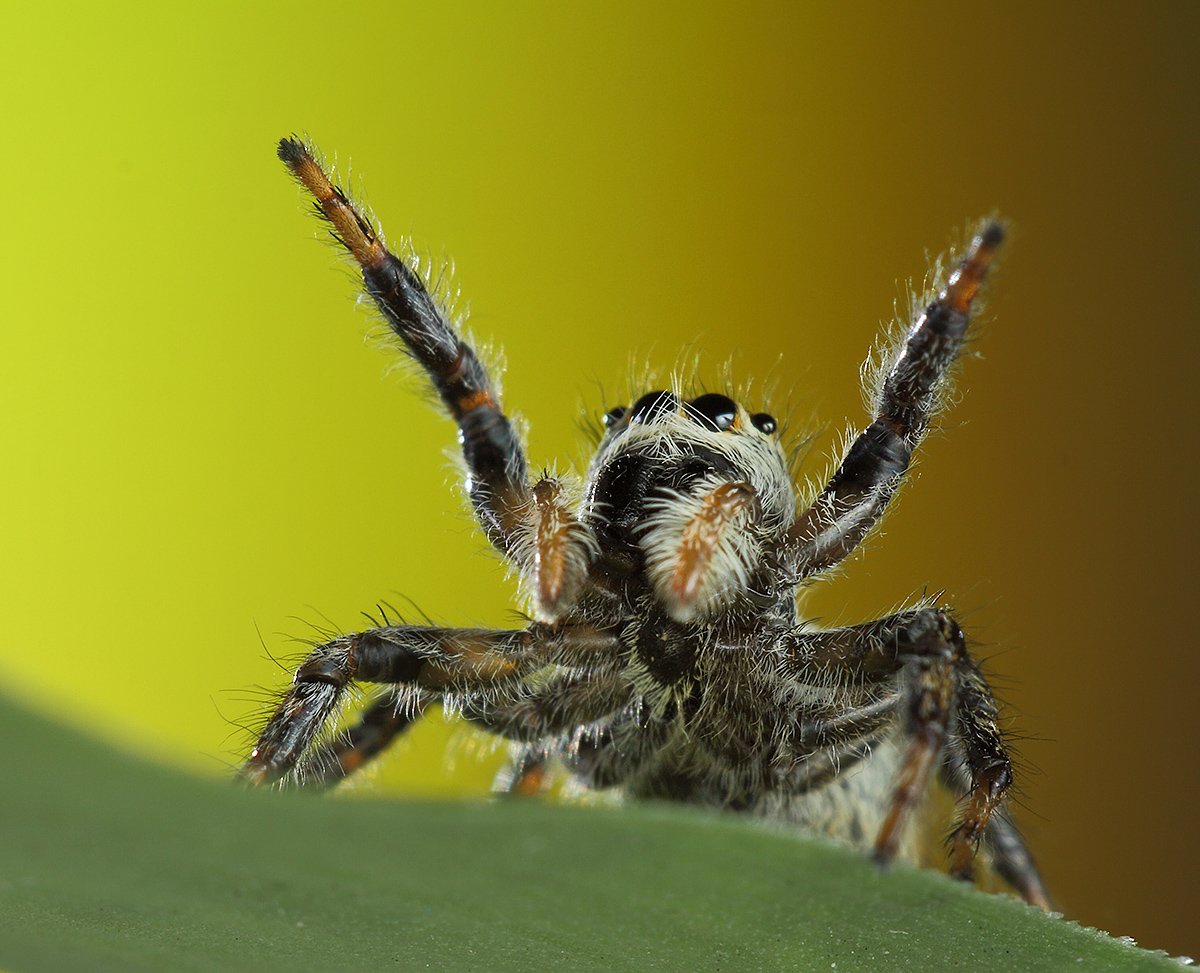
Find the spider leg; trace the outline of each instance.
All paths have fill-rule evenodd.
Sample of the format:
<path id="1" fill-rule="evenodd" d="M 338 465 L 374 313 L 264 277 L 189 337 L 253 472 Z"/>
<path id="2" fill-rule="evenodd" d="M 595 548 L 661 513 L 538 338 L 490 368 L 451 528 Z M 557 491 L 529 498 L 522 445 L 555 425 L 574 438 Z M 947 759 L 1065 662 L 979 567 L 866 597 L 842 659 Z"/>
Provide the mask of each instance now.
<path id="1" fill-rule="evenodd" d="M 569 771 L 589 789 L 602 790 L 626 784 L 637 775 L 652 769 L 656 755 L 670 740 L 674 726 L 669 718 L 646 716 L 641 700 L 636 700 L 610 717 L 582 728 L 576 732 L 562 752 L 563 760 Z"/>
<path id="2" fill-rule="evenodd" d="M 827 486 L 787 532 L 784 558 L 802 579 L 836 566 L 851 553 L 877 523 L 902 480 L 914 451 L 926 432 L 937 406 L 947 372 L 957 358 L 968 324 L 971 306 L 1004 235 L 1000 224 L 989 221 L 980 230 L 943 289 L 912 325 L 890 368 L 886 370 L 874 396 L 874 417 L 870 425 L 852 442 Z"/>
<path id="3" fill-rule="evenodd" d="M 581 726 L 599 721 L 628 704 L 633 690 L 626 676 L 617 669 L 581 673 L 569 672 L 553 678 L 543 685 L 528 690 L 512 700 L 505 700 L 482 694 L 473 694 L 460 700 L 460 711 L 465 718 L 491 732 L 519 742 L 532 743 L 561 735 Z"/>
<path id="4" fill-rule="evenodd" d="M 992 853 L 994 866 L 998 874 L 1016 890 L 1025 901 L 1046 911 L 1051 911 L 1052 903 L 1035 862 L 1021 834 L 1002 808 L 990 817 L 984 835 L 984 840 Z"/>
<path id="5" fill-rule="evenodd" d="M 951 838 L 951 873 L 961 879 L 971 879 L 974 854 L 994 811 L 999 808 L 1012 781 L 1012 769 L 991 691 L 968 653 L 961 628 L 947 612 L 925 607 L 857 626 L 826 632 L 800 632 L 793 636 L 788 646 L 796 676 L 813 681 L 822 670 L 836 669 L 870 683 L 899 678 L 900 696 L 894 703 L 909 744 L 902 758 L 890 808 L 876 840 L 875 856 L 883 864 L 893 859 L 909 815 L 928 788 L 930 776 L 946 747 L 961 761 L 970 784 L 967 806 Z M 882 712 L 884 700 L 843 717 L 855 733 L 875 705 Z M 1036 905 L 1045 900 L 1038 881 L 1016 885 L 1026 899 Z M 806 731 L 813 738 L 837 736 L 831 727 L 817 724 Z"/>
<path id="6" fill-rule="evenodd" d="M 972 878 L 974 857 L 981 840 L 985 840 L 995 855 L 995 870 L 1031 904 L 1049 911 L 1050 901 L 1038 869 L 1019 832 L 1004 812 L 1002 800 L 1012 781 L 1011 763 L 998 724 L 997 708 L 989 688 L 975 663 L 965 658 L 960 670 L 955 734 L 948 745 L 954 760 L 943 766 L 943 776 L 951 779 L 954 791 L 966 794 L 965 811 L 950 837 L 950 873 L 966 881 Z M 955 786 L 952 778 L 957 777 L 961 782 Z"/>
<path id="7" fill-rule="evenodd" d="M 783 773 L 790 793 L 801 794 L 821 788 L 835 779 L 845 771 L 868 757 L 878 742 L 877 737 L 863 738 L 861 736 L 851 742 L 825 747 L 807 754 Z"/>
<path id="8" fill-rule="evenodd" d="M 549 714 L 543 726 L 548 732 L 538 740 L 539 732 L 521 718 L 514 720 L 502 710 L 485 717 L 479 713 L 466 713 L 468 718 L 493 732 L 528 741 L 517 753 L 513 762 L 498 775 L 493 789 L 505 793 L 529 793 L 522 784 L 526 775 L 538 778 L 552 754 L 560 758 L 570 773 L 590 789 L 601 790 L 621 785 L 638 772 L 646 770 L 655 753 L 666 744 L 672 728 L 669 720 L 646 718 L 641 700 L 629 701 L 616 710 L 601 703 L 601 695 L 595 695 L 590 703 L 578 713 L 581 719 L 591 717 L 590 721 L 572 723 L 568 719 Z M 556 704 L 549 704 L 547 714 L 564 711 Z M 618 699 L 621 691 L 615 691 L 610 699 Z M 625 695 L 628 700 L 628 686 L 624 686 Z M 579 689 L 587 689 L 581 680 Z"/>
<path id="9" fill-rule="evenodd" d="M 351 680 L 414 686 L 440 695 L 506 685 L 555 659 L 616 651 L 618 639 L 587 627 L 554 629 L 539 625 L 523 630 L 458 629 L 422 626 L 390 626 L 341 637 L 314 650 L 296 672 L 293 683 L 265 727 L 251 755 L 241 769 L 239 777 L 252 784 L 270 783 L 287 774 L 307 751 L 332 714 Z"/>
<path id="10" fill-rule="evenodd" d="M 943 650 L 946 644 L 935 636 L 913 647 L 919 651 L 906 668 L 905 676 L 907 701 L 904 710 L 904 730 L 909 742 L 900 765 L 889 810 L 876 839 L 874 856 L 879 864 L 886 865 L 895 857 L 908 819 L 928 790 L 930 776 L 940 757 L 947 734 L 954 694 L 953 659 L 946 656 Z"/>
<path id="11" fill-rule="evenodd" d="M 960 755 L 970 776 L 971 785 L 965 811 L 951 838 L 950 872 L 956 877 L 971 881 L 975 854 L 992 814 L 1000 805 L 1012 782 L 1012 767 L 998 724 L 998 713 L 994 698 L 975 663 L 965 656 L 959 665 L 958 702 L 956 709 L 956 732 L 951 744 L 952 753 Z"/>
<path id="12" fill-rule="evenodd" d="M 579 726 L 602 718 L 628 702 L 631 689 L 623 675 L 612 668 L 600 671 L 563 673 L 513 699 L 501 700 L 489 695 L 474 695 L 460 700 L 460 713 L 469 721 L 492 733 L 506 737 L 518 743 L 511 759 L 495 777 L 492 792 L 526 797 L 535 796 L 543 790 L 548 772 L 551 740 Z"/>
<path id="13" fill-rule="evenodd" d="M 588 786 L 597 789 L 615 786 L 643 764 L 647 753 L 663 742 L 637 718 L 639 708 L 631 699 L 633 688 L 624 673 L 615 667 L 600 671 L 564 673 L 516 700 L 502 702 L 481 697 L 464 700 L 461 711 L 466 718 L 488 730 L 522 743 L 510 765 L 501 771 L 493 785 L 493 791 L 528 796 L 540 792 L 551 752 L 560 753 L 572 774 L 585 780 Z"/>
<path id="14" fill-rule="evenodd" d="M 813 748 L 860 738 L 877 731 L 894 718 L 899 699 L 898 695 L 890 694 L 881 698 L 830 717 L 810 717 L 799 722 L 792 732 L 792 744 L 794 748 Z"/>
<path id="15" fill-rule="evenodd" d="M 400 700 L 391 692 L 374 702 L 361 714 L 357 723 L 345 736 L 318 749 L 308 761 L 304 772 L 303 785 L 309 789 L 329 789 L 376 757 L 392 743 L 395 738 L 403 734 L 422 716 L 425 706 L 424 699 Z"/>
<path id="16" fill-rule="evenodd" d="M 402 340 L 410 355 L 425 369 L 444 404 L 457 423 L 468 472 L 466 488 L 478 518 L 490 541 L 501 551 L 510 555 L 519 538 L 523 512 L 530 501 L 526 460 L 519 437 L 500 406 L 499 397 L 475 352 L 455 331 L 417 273 L 386 249 L 369 223 L 356 211 L 343 191 L 332 184 L 308 146 L 296 138 L 280 140 L 277 153 L 300 183 L 314 196 L 319 210 L 332 226 L 335 237 L 359 263 L 366 291 L 375 301 L 392 331 Z"/>
<path id="17" fill-rule="evenodd" d="M 508 795 L 518 797 L 535 797 L 545 789 L 548 770 L 548 755 L 545 747 L 537 744 L 526 744 L 518 747 L 510 760 L 497 774 L 492 786 L 492 793 L 499 795 Z"/>

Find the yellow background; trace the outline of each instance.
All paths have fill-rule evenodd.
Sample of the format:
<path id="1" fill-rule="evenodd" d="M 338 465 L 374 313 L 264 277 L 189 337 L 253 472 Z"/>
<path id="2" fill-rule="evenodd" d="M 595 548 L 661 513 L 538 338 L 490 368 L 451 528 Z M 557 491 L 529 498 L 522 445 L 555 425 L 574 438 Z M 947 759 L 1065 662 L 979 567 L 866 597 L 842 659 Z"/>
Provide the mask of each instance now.
<path id="1" fill-rule="evenodd" d="M 945 589 L 981 645 L 1023 740 L 1022 820 L 1069 915 L 1174 951 L 1196 951 L 1194 877 L 1200 870 L 1194 688 L 1200 675 L 1194 612 L 1197 321 L 1196 6 L 1006 5 L 1003 12 L 955 6 L 655 6 L 204 5 L 184 11 L 120 3 L 8 9 L 0 49 L 5 96 L 0 463 L 4 625 L 0 686 L 72 723 L 200 774 L 223 776 L 245 741 L 230 724 L 254 712 L 252 686 L 279 687 L 288 677 L 271 662 L 324 616 L 349 629 L 379 600 L 411 600 L 444 622 L 506 624 L 513 591 L 470 528 L 443 453 L 454 431 L 363 337 L 374 325 L 353 307 L 354 287 L 272 153 L 277 137 L 299 129 L 354 166 L 391 235 L 455 258 L 477 331 L 507 351 L 506 402 L 532 422 L 532 462 L 580 461 L 579 414 L 613 405 L 599 388 L 622 388 L 631 355 L 668 365 L 686 345 L 713 370 L 734 351 L 738 376 L 774 375 L 790 404 L 753 403 L 815 431 L 814 474 L 848 418 L 862 418 L 856 369 L 907 278 L 993 208 L 1013 223 L 985 330 L 964 372 L 962 401 L 923 452 L 918 478 L 864 559 L 813 595 L 812 610 L 830 622 L 873 618 L 925 586 Z M 380 785 L 415 793 L 482 793 L 494 762 L 479 762 L 431 721 L 400 746 Z"/>

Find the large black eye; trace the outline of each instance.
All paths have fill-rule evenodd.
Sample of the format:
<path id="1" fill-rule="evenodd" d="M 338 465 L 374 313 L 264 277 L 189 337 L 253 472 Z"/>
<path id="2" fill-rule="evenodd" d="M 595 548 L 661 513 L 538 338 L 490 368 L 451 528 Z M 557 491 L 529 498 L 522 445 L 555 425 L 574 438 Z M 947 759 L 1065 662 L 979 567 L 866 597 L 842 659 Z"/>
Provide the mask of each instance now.
<path id="1" fill-rule="evenodd" d="M 627 406 L 619 406 L 611 409 L 603 415 L 603 423 L 606 428 L 610 428 L 620 421 L 625 416 L 628 411 Z"/>
<path id="2" fill-rule="evenodd" d="M 723 431 L 733 424 L 737 414 L 737 406 L 735 402 L 726 396 L 714 393 L 709 393 L 692 400 L 689 406 L 689 414 L 702 424 L 706 424 L 719 431 Z"/>
<path id="3" fill-rule="evenodd" d="M 679 400 L 673 393 L 666 391 L 654 391 L 642 396 L 633 406 L 631 412 L 631 421 L 651 422 L 658 416 L 675 412 L 679 409 Z"/>
<path id="4" fill-rule="evenodd" d="M 751 421 L 755 428 L 768 435 L 774 433 L 777 427 L 776 419 L 768 414 L 764 413 L 757 413 L 751 416 Z"/>

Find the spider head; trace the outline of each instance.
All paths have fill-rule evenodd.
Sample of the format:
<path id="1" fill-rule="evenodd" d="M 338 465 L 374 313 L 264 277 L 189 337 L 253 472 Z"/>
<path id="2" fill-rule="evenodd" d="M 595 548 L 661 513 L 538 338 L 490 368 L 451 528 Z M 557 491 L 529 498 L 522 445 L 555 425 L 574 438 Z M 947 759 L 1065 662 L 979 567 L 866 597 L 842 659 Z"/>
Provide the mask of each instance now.
<path id="1" fill-rule="evenodd" d="M 778 442 L 776 420 L 765 412 L 751 413 L 726 395 L 711 392 L 687 399 L 672 391 L 651 391 L 629 405 L 610 409 L 603 418 L 606 428 L 589 475 L 588 506 L 611 522 L 633 527 L 640 520 L 645 501 L 656 496 L 693 493 L 700 488 L 724 481 L 750 484 L 756 495 L 760 518 L 767 524 L 790 521 L 794 515 L 795 501 L 784 452 Z"/>
<path id="2" fill-rule="evenodd" d="M 584 511 L 603 546 L 615 554 L 621 552 L 635 575 L 643 572 L 658 601 L 675 621 L 689 623 L 745 601 L 753 590 L 762 591 L 764 543 L 794 522 L 796 501 L 785 454 L 777 438 L 775 420 L 765 413 L 751 413 L 725 394 L 707 393 L 689 399 L 673 391 L 654 391 L 641 396 L 631 407 L 612 408 L 605 417 L 606 430 L 589 472 Z"/>

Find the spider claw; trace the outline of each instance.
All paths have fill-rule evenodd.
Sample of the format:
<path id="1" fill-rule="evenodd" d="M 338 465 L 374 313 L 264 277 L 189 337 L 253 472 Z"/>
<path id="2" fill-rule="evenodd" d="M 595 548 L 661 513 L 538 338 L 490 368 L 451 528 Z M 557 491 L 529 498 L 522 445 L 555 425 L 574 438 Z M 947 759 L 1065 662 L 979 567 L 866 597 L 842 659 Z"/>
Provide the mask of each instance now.
<path id="1" fill-rule="evenodd" d="M 277 147 L 277 154 L 280 160 L 292 168 L 307 158 L 311 158 L 310 152 L 302 139 L 295 135 L 288 137 L 281 138 Z"/>
<path id="2" fill-rule="evenodd" d="M 997 251 L 1004 238 L 1003 225 L 996 221 L 990 221 L 984 225 L 972 241 L 958 268 L 951 276 L 941 296 L 956 312 L 967 314 Z"/>
<path id="3" fill-rule="evenodd" d="M 237 771 L 234 779 L 235 783 L 254 788 L 270 783 L 270 776 L 266 765 L 256 760 L 257 754 L 257 749 L 251 756 Z"/>
<path id="4" fill-rule="evenodd" d="M 876 867 L 881 873 L 889 871 L 895 859 L 895 849 L 876 846 L 872 852 L 871 859 Z"/>
<path id="5" fill-rule="evenodd" d="M 970 884 L 975 882 L 975 870 L 973 864 L 969 864 L 961 868 L 951 869 L 949 872 L 950 877 L 958 881 L 962 881 Z"/>

